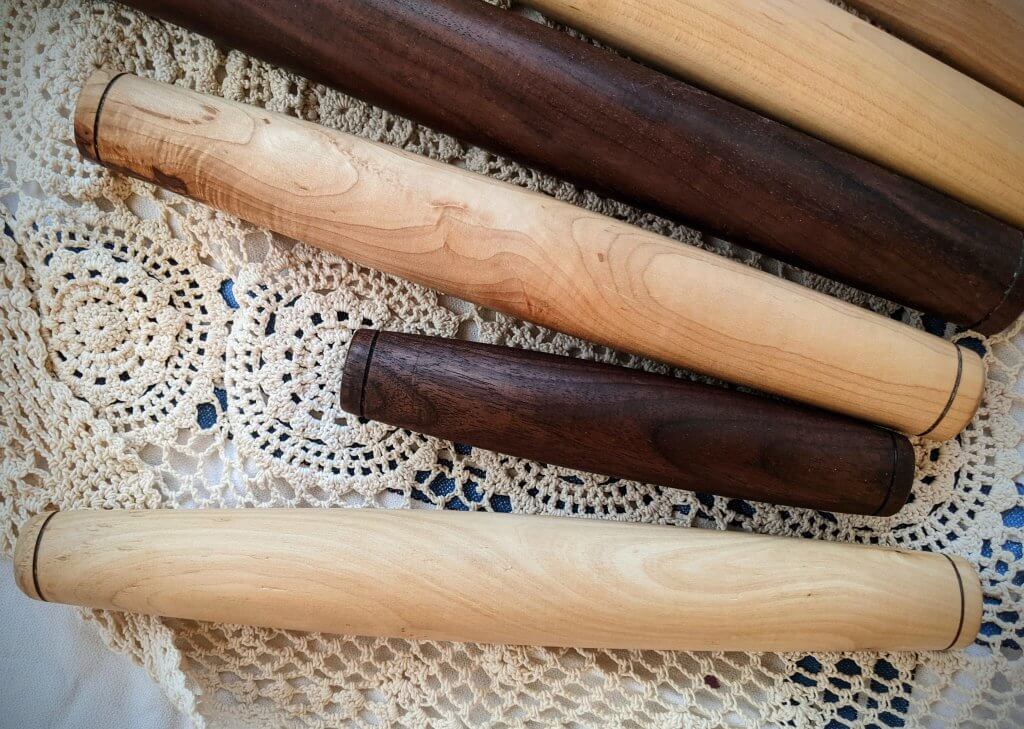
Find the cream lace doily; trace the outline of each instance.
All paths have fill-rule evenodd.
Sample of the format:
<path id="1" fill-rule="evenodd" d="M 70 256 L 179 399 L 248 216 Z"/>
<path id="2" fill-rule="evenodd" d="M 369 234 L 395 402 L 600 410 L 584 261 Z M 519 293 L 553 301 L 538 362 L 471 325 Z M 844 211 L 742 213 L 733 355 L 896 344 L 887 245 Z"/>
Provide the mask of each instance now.
<path id="1" fill-rule="evenodd" d="M 867 297 L 570 186 L 177 29 L 111 4 L 25 0 L 0 5 L 0 206 L 5 224 L 0 249 L 0 546 L 7 555 L 25 518 L 50 508 L 333 507 L 353 506 L 511 511 L 726 528 L 941 551 L 963 555 L 980 569 L 986 597 L 983 627 L 976 643 L 964 652 L 869 654 L 709 654 L 543 649 L 341 637 L 168 620 L 106 612 L 88 613 L 110 644 L 143 664 L 174 702 L 201 726 L 400 726 L 845 727 L 1020 726 L 1024 721 L 1024 622 L 1022 618 L 1024 487 L 1014 483 L 1021 470 L 1020 379 L 1024 357 L 1013 332 L 986 339 Z M 132 72 L 316 121 L 554 195 L 825 290 L 959 341 L 985 355 L 989 376 L 984 403 L 974 423 L 955 441 L 917 445 L 918 475 L 912 502 L 892 519 L 853 517 L 751 503 L 615 480 L 524 461 L 348 417 L 337 406 L 341 367 L 352 330 L 365 325 L 508 344 L 664 371 L 659 365 L 599 348 L 360 267 L 85 162 L 72 142 L 71 113 L 78 88 L 91 71 L 100 66 Z M 409 560 L 429 559 L 430 544 Z"/>

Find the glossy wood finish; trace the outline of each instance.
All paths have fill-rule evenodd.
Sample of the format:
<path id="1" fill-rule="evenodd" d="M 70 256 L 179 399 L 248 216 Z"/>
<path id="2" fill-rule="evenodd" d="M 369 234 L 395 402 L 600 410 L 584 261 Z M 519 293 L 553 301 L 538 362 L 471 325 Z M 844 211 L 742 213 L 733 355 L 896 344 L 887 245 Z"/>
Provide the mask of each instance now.
<path id="1" fill-rule="evenodd" d="M 59 513 L 49 521 L 38 540 L 19 539 L 17 554 L 32 554 L 33 575 L 18 580 L 37 582 L 46 601 L 201 620 L 358 635 L 554 646 L 706 650 L 781 651 L 940 649 L 970 645 L 979 630 L 982 598 L 977 574 L 962 558 L 731 532 L 508 514 L 362 509 L 222 509 L 218 510 L 76 511 Z"/>
<path id="2" fill-rule="evenodd" d="M 353 336 L 341 384 L 341 407 L 350 413 L 462 443 L 564 466 L 690 490 L 830 511 L 888 516 L 897 512 L 906 501 L 914 477 L 914 452 L 908 440 L 898 434 L 826 412 L 664 376 L 565 357 L 477 343 L 364 329 Z"/>
<path id="3" fill-rule="evenodd" d="M 713 91 L 954 196 L 1020 227 L 1024 221 L 1024 108 L 917 49 L 824 0 L 526 0 L 528 4 Z"/>
<path id="4" fill-rule="evenodd" d="M 860 10 L 887 28 L 943 61 L 955 67 L 1018 103 L 1024 105 L 1024 0 L 846 0 L 851 6 Z"/>
<path id="5" fill-rule="evenodd" d="M 478 0 L 389 0 L 292 2 L 288 0 L 184 0 L 173 3 L 131 0 L 129 4 L 459 137 L 621 199 L 987 334 L 1002 330 L 1024 310 L 1024 283 L 1019 283 L 1024 241 L 1021 232 L 946 196 L 665 75 Z M 958 176 L 963 170 L 949 163 L 950 155 L 962 155 L 981 172 L 963 177 L 973 191 L 978 174 L 1004 175 L 1016 152 L 1007 148 L 993 164 L 985 138 L 1001 129 L 997 125 L 975 139 L 960 139 L 935 162 Z M 875 151 L 870 127 L 876 120 L 858 115 L 854 94 L 839 94 L 840 85 L 821 91 L 828 79 L 815 76 L 816 86 L 798 88 L 835 105 L 826 121 L 855 123 L 857 139 Z M 921 120 L 914 105 L 931 100 L 930 88 L 925 99 L 917 92 L 909 108 L 885 109 L 891 98 L 867 97 L 867 111 L 905 115 L 911 126 L 894 141 L 917 155 L 919 147 L 949 142 L 950 132 L 932 130 L 908 143 Z M 671 31 L 625 3 L 622 28 L 638 31 L 637 43 L 650 43 L 649 35 Z M 754 57 L 740 56 L 753 83 L 771 95 L 776 78 Z M 1020 176 L 1005 183 L 1006 190 L 1020 189 Z M 700 55 L 716 67 L 715 48 Z M 812 44 L 786 63 L 818 50 Z M 994 195 L 977 185 L 984 198 Z"/>
<path id="6" fill-rule="evenodd" d="M 76 110 L 75 131 L 83 151 L 106 164 L 269 228 L 378 269 L 554 329 L 917 434 L 942 439 L 957 433 L 974 415 L 984 386 L 984 368 L 978 356 L 939 338 L 738 263 L 544 196 L 390 147 L 256 108 L 123 74 L 111 83 L 109 74 L 102 71 L 88 82 Z"/>

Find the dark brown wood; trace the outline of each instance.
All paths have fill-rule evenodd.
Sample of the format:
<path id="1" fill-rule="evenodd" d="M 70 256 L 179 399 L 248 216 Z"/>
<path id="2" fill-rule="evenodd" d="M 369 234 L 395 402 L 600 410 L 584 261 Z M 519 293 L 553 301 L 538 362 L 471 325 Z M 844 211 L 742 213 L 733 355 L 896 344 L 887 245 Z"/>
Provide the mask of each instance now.
<path id="1" fill-rule="evenodd" d="M 990 334 L 1006 327 L 1024 308 L 1024 285 L 1018 285 L 1024 253 L 1022 232 L 928 188 L 672 78 L 479 0 L 248 0 L 182 0 L 173 3 L 150 0 L 129 0 L 128 4 L 486 148 L 509 155 L 583 185 L 907 305 Z"/>
<path id="2" fill-rule="evenodd" d="M 554 464 L 695 491 L 831 511 L 889 516 L 905 505 L 914 477 L 914 450 L 904 436 L 824 411 L 630 369 L 529 351 L 462 341 L 363 329 L 355 333 L 343 371 L 341 405 L 347 412 L 453 441 Z"/>

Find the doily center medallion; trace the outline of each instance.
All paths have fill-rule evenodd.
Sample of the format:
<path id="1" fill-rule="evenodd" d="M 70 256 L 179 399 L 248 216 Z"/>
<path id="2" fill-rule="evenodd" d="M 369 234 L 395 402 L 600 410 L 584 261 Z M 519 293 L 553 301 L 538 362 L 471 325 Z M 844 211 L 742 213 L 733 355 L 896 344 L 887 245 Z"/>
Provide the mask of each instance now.
<path id="1" fill-rule="evenodd" d="M 194 423 L 197 403 L 211 399 L 214 384 L 221 380 L 229 310 L 218 290 L 221 277 L 212 269 L 196 260 L 193 252 L 171 240 L 155 241 L 130 231 L 93 229 L 68 219 L 60 227 L 31 225 L 28 249 L 37 286 L 49 361 L 56 376 L 79 398 L 87 402 L 119 432 L 142 439 L 145 429 L 189 427 Z"/>
<path id="2" fill-rule="evenodd" d="M 343 368 L 352 334 L 360 327 L 393 328 L 397 322 L 379 296 L 363 297 L 342 282 L 278 282 L 272 287 L 264 283 L 240 284 L 245 320 L 231 340 L 241 350 L 233 353 L 228 374 L 232 421 L 240 446 L 268 471 L 285 479 L 301 496 L 297 501 L 314 505 L 333 503 L 328 491 L 334 488 L 369 496 L 410 483 L 412 471 L 434 461 L 426 437 L 380 423 L 365 421 L 340 409 L 339 395 Z"/>

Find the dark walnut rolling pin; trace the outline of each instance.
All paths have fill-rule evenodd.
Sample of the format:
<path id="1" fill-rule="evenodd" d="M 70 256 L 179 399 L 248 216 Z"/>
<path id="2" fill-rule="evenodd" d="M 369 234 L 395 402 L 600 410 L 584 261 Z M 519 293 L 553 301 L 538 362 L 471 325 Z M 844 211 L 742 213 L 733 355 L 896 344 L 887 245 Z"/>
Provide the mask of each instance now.
<path id="1" fill-rule="evenodd" d="M 949 342 L 779 278 L 578 207 L 390 147 L 271 112 L 128 75 L 116 76 L 100 71 L 89 79 L 79 98 L 75 116 L 75 135 L 82 153 L 110 167 L 160 185 L 280 233 L 316 245 L 360 263 L 560 331 L 902 430 L 939 439 L 952 437 L 973 417 L 984 387 L 984 369 L 980 357 Z"/>
<path id="2" fill-rule="evenodd" d="M 583 186 L 698 227 L 738 243 L 988 334 L 1002 330 L 1024 310 L 1024 283 L 1020 279 L 1024 240 L 1020 231 L 940 193 L 673 78 L 479 0 L 313 0 L 305 3 L 288 0 L 183 0 L 175 3 L 131 0 L 128 4 L 481 146 L 547 170 Z M 999 161 L 974 153 L 987 135 L 977 134 L 946 152 L 970 158 L 976 171 L 1000 170 Z M 836 124 L 851 117 L 841 83 L 805 94 L 836 110 Z M 911 141 L 900 140 L 897 148 L 914 150 L 937 136 L 930 126 Z M 803 69 L 801 54 L 785 52 L 783 60 Z M 898 109 L 905 116 L 899 128 L 918 120 L 915 110 Z M 866 124 L 853 135 L 861 140 L 879 131 Z M 757 87 L 772 94 L 771 84 L 755 73 Z M 858 69 L 858 83 L 878 86 Z M 632 20 L 612 12 L 616 23 Z M 716 66 L 734 68 L 733 59 Z"/>
<path id="3" fill-rule="evenodd" d="M 707 89 L 771 116 L 951 195 L 1020 227 L 1024 222 L 1024 108 L 939 61 L 826 0 L 524 0 L 529 5 Z M 1020 0 L 852 0 L 854 6 L 903 4 L 927 13 L 927 6 L 960 6 L 960 15 L 985 16 L 988 4 L 1020 5 Z M 1010 22 L 1003 35 L 1019 47 L 1022 38 L 1012 36 L 1012 10 L 1000 19 Z M 968 20 L 960 30 L 967 33 L 976 24 Z M 997 38 L 990 37 L 973 39 L 978 44 Z"/>
<path id="4" fill-rule="evenodd" d="M 831 511 L 888 516 L 899 510 L 906 501 L 914 477 L 914 452 L 906 437 L 853 420 L 813 409 L 631 369 L 517 349 L 439 338 L 363 329 L 354 335 L 344 367 L 340 400 L 343 410 L 360 416 L 463 443 L 559 465 L 690 490 Z"/>
<path id="5" fill-rule="evenodd" d="M 17 584 L 27 595 L 41 600 L 199 620 L 358 635 L 532 645 L 612 648 L 759 651 L 938 650 L 969 646 L 978 634 L 983 598 L 976 572 L 960 557 L 740 533 L 540 516 L 371 509 L 222 509 L 218 510 L 74 511 L 37 516 L 21 527 L 14 557 Z"/>

